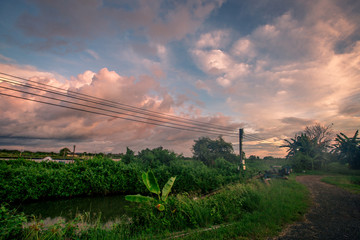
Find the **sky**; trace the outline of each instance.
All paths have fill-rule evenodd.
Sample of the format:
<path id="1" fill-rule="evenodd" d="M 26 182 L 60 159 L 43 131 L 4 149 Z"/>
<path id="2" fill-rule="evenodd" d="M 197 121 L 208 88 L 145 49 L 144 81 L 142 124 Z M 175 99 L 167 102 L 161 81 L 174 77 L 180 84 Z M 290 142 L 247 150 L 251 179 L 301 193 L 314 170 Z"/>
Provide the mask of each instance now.
<path id="1" fill-rule="evenodd" d="M 286 149 L 278 147 L 307 126 L 319 123 L 325 126 L 331 125 L 334 134 L 341 132 L 352 136 L 360 126 L 360 1 L 354 0 L 291 0 L 194 0 L 190 1 L 138 0 L 131 1 L 105 0 L 50 1 L 46 0 L 5 0 L 0 2 L 0 72 L 17 76 L 81 93 L 166 114 L 229 127 L 233 129 L 244 128 L 245 135 L 258 137 L 263 141 L 244 141 L 244 148 L 246 155 L 285 157 Z M 192 131 L 184 131 L 66 109 L 0 95 L 0 149 L 13 149 L 37 151 L 58 151 L 63 147 L 71 148 L 75 144 L 77 152 L 126 152 L 126 146 L 136 151 L 160 146 L 191 157 L 191 148 L 195 140 L 208 135 Z M 233 143 L 234 148 L 238 153 L 238 138 L 224 137 L 226 141 Z M 0 88 L 0 93 L 14 93 L 4 88 Z M 0 80 L 0 87 L 8 84 Z"/>

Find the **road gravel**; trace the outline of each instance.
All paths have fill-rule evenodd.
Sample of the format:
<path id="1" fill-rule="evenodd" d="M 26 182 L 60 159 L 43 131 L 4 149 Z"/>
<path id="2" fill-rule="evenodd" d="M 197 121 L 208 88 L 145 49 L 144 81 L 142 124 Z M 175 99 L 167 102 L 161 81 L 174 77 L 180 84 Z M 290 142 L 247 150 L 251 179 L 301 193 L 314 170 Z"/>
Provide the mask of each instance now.
<path id="1" fill-rule="evenodd" d="M 311 209 L 304 217 L 303 221 L 293 224 L 288 227 L 277 237 L 272 239 L 274 240 L 319 239 L 329 240 L 333 239 L 340 240 L 345 239 L 360 240 L 360 195 L 351 193 L 347 191 L 320 181 L 325 176 L 318 176 L 309 175 L 305 176 L 297 176 L 296 180 L 308 187 L 311 195 L 312 203 Z"/>

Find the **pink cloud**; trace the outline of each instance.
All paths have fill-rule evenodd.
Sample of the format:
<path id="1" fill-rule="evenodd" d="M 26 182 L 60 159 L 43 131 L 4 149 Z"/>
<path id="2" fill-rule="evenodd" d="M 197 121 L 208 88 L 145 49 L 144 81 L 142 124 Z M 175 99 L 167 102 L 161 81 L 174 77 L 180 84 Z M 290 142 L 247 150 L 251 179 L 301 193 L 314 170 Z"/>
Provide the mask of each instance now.
<path id="1" fill-rule="evenodd" d="M 140 150 L 147 147 L 154 147 L 163 146 L 189 155 L 193 140 L 205 134 L 189 131 L 183 131 L 156 126 L 139 122 L 128 121 L 114 117 L 103 116 L 69 109 L 57 107 L 1 96 L 0 109 L 2 113 L 1 122 L 1 137 L 11 139 L 15 145 L 27 145 L 38 150 L 42 149 L 55 148 L 65 144 L 78 146 L 79 151 L 106 151 L 103 149 L 112 149 L 116 152 L 123 152 L 128 145 L 136 150 Z M 75 92 L 126 104 L 149 110 L 172 115 L 176 112 L 182 111 L 181 116 L 199 121 L 235 127 L 239 125 L 231 122 L 231 118 L 221 115 L 203 117 L 199 109 L 188 103 L 188 98 L 184 96 L 174 96 L 165 88 L 161 86 L 152 76 L 144 75 L 137 77 L 126 77 L 105 68 L 96 73 L 88 71 L 63 82 L 58 81 L 53 74 L 39 71 L 30 67 L 21 74 L 31 76 L 33 80 L 58 86 Z M 104 112 L 103 110 L 66 103 L 62 103 L 68 106 L 99 112 Z M 8 65 L 1 64 L 1 69 L 24 69 L 22 66 Z M 74 99 L 70 100 L 81 104 L 97 107 L 91 102 L 86 102 Z M 8 90 L 0 89 L 0 92 L 15 95 L 20 94 Z M 35 97 L 35 99 L 57 103 L 57 101 Z M 107 114 L 125 117 L 130 116 L 106 112 Z M 47 93 L 40 91 L 36 92 L 45 96 L 51 96 Z M 33 139 L 25 144 L 22 138 Z M 102 109 L 111 109 L 105 106 L 101 106 Z M 145 118 L 139 120 L 151 122 Z M 6 86 L 3 81 L 0 86 Z M 130 113 L 134 115 L 143 116 L 139 114 Z M 39 140 L 42 145 L 38 145 Z M 120 111 L 112 108 L 111 110 Z"/>

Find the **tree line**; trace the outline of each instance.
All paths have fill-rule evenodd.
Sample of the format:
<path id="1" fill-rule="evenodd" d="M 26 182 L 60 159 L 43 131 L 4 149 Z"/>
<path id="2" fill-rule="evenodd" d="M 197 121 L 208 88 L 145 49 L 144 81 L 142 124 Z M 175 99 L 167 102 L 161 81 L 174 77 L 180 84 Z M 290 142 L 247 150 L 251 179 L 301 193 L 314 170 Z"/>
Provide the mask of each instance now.
<path id="1" fill-rule="evenodd" d="M 287 148 L 287 158 L 293 161 L 293 168 L 296 170 L 314 170 L 325 169 L 330 161 L 339 161 L 344 164 L 348 164 L 349 168 L 354 169 L 360 169 L 360 140 L 358 136 L 358 129 L 352 137 L 349 137 L 343 133 L 336 134 L 336 138 L 330 126 L 324 126 L 318 123 L 311 126 L 307 126 L 303 131 L 295 135 L 295 137 L 284 141 L 287 143 L 279 147 Z"/>

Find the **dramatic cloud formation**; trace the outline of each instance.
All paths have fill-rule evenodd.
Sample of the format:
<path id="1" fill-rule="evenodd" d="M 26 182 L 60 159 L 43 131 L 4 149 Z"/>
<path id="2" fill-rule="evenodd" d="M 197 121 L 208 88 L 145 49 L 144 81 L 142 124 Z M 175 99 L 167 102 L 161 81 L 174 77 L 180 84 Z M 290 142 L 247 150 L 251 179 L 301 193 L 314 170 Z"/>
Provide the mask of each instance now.
<path id="1" fill-rule="evenodd" d="M 40 143 L 42 148 L 58 148 L 71 142 L 80 142 L 84 151 L 116 151 L 121 152 L 129 146 L 136 150 L 140 150 L 144 147 L 155 147 L 162 146 L 182 152 L 189 152 L 194 139 L 198 135 L 190 131 L 181 131 L 144 123 L 124 120 L 120 118 L 131 118 L 128 114 L 145 117 L 131 112 L 111 109 L 115 111 L 124 112 L 124 114 L 109 113 L 116 117 L 104 116 L 66 108 L 56 107 L 15 98 L 4 98 L 0 105 L 0 109 L 2 113 L 2 132 L 0 138 L 1 144 L 9 146 L 23 145 L 31 147 Z M 177 109 L 181 109 L 189 114 L 196 120 L 224 126 L 239 127 L 229 123 L 230 118 L 220 115 L 209 117 L 196 116 L 196 107 L 186 103 L 187 99 L 182 96 L 172 97 L 167 89 L 161 86 L 154 76 L 143 75 L 138 78 L 121 76 L 115 72 L 104 68 L 96 73 L 88 71 L 63 82 L 57 81 L 52 74 L 31 69 L 24 71 L 24 66 L 18 66 L 1 64 L 0 67 L 10 74 L 27 75 L 33 81 L 51 85 L 64 89 L 68 89 L 74 92 L 125 104 L 140 108 L 165 114 L 173 114 Z M 102 105 L 100 109 L 85 107 L 83 101 L 71 98 L 67 100 L 84 105 L 64 104 L 60 105 L 109 114 L 101 109 L 108 109 Z M 1 89 L 2 93 L 35 99 L 56 104 L 60 102 L 25 94 L 19 94 L 15 91 Z M 30 92 L 44 96 L 53 96 L 40 90 Z M 4 82 L 2 86 L 14 88 L 13 84 Z M 147 122 L 146 118 L 134 118 L 136 120 Z M 89 102 L 85 105 L 99 107 Z M 174 142 L 183 143 L 179 146 L 174 144 Z M 157 76 L 162 76 L 157 68 Z M 23 87 L 16 87 L 16 89 L 23 89 Z M 120 119 L 115 116 L 119 115 Z"/>
<path id="2" fill-rule="evenodd" d="M 88 95 L 159 112 L 237 128 L 244 127 L 247 136 L 255 136 L 263 141 L 246 141 L 244 145 L 247 154 L 285 156 L 284 149 L 279 148 L 285 138 L 292 137 L 306 126 L 317 123 L 332 125 L 334 131 L 352 135 L 360 125 L 360 2 L 353 0 L 288 1 L 284 0 L 265 1 L 207 0 L 185 1 L 146 0 L 128 1 L 94 0 L 88 1 L 64 1 L 21 0 L 15 5 L 5 1 L 0 4 L 1 14 L 0 71 Z M 128 146 L 137 150 L 147 147 L 163 146 L 189 155 L 193 140 L 205 134 L 183 131 L 82 112 L 0 96 L 1 124 L 0 147 L 26 147 L 53 149 L 76 143 L 85 151 L 103 151 L 121 152 Z M 238 148 L 237 138 L 226 138 Z M 0 89 L 5 94 L 11 90 Z M 0 82 L 0 86 L 6 86 L 5 82 Z"/>

